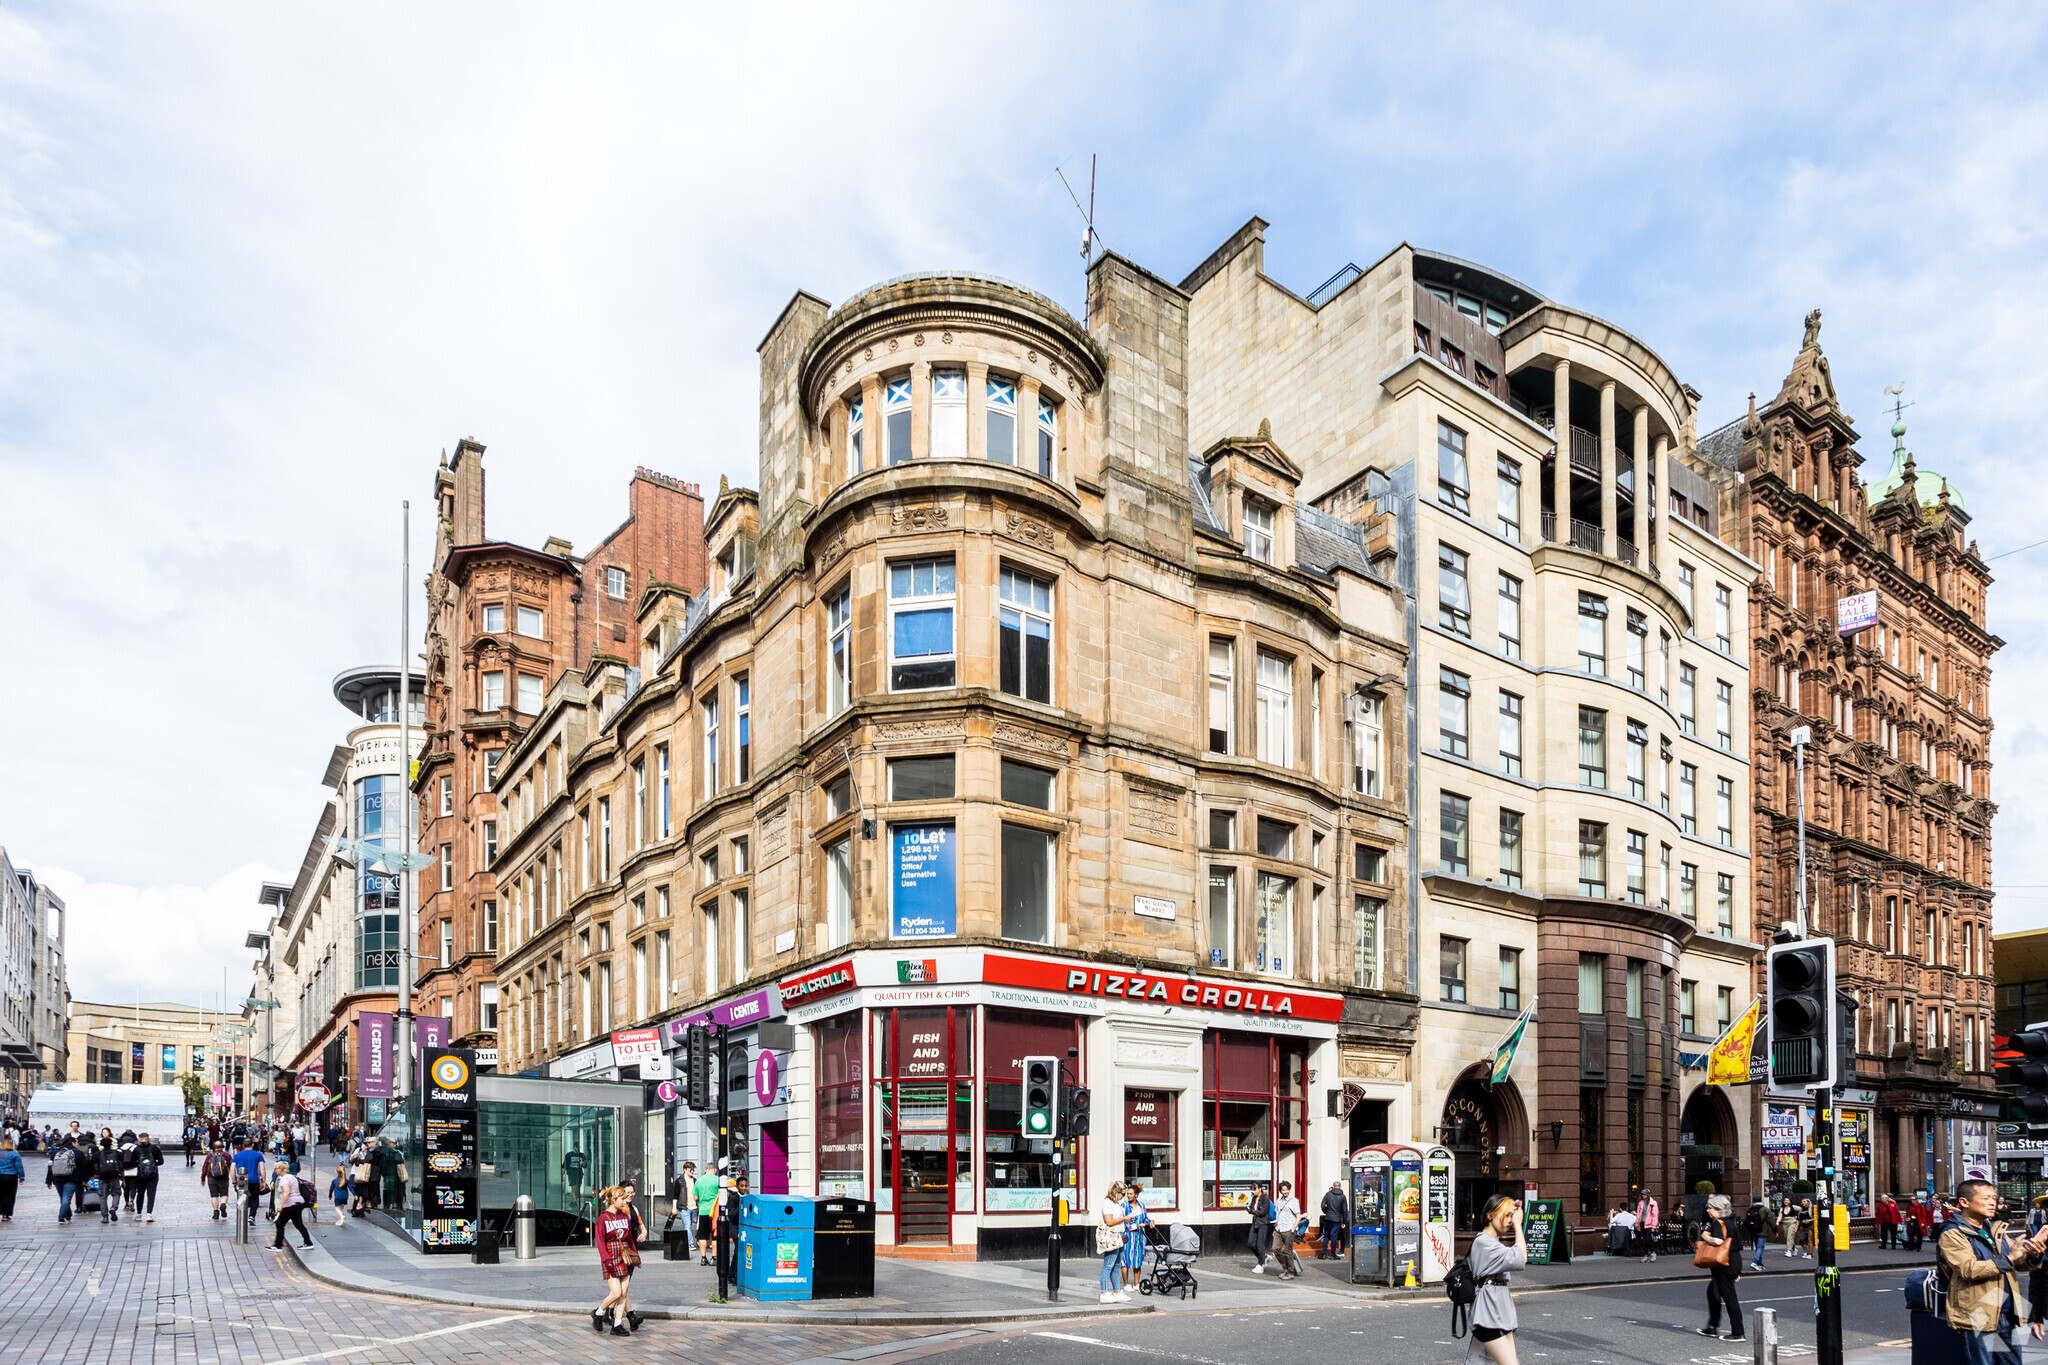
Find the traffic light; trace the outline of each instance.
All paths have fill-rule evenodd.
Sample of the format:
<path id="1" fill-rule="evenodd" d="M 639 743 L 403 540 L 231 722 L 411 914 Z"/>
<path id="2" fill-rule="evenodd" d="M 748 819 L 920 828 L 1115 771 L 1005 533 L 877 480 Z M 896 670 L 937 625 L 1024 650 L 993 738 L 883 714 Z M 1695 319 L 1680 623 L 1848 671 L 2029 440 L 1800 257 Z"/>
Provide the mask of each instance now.
<path id="1" fill-rule="evenodd" d="M 687 1103 L 691 1109 L 701 1111 L 709 1110 L 714 1106 L 712 1085 L 713 1075 L 709 1030 L 704 1024 L 692 1024 L 686 1032 L 686 1054 L 688 1065 L 688 1086 Z"/>
<path id="2" fill-rule="evenodd" d="M 1835 981 L 1835 943 L 1830 937 L 1777 943 L 1768 950 L 1766 964 L 1769 997 L 1770 1049 L 1770 1077 L 1773 1084 L 1809 1087 L 1830 1087 L 1836 1083 L 1838 1035 Z"/>
<path id="3" fill-rule="evenodd" d="M 2039 1025 L 2008 1036 L 1996 1052 L 2000 1085 L 2010 1092 L 2007 1109 L 2008 1118 L 2031 1127 L 2048 1125 L 2048 1025 Z"/>
<path id="4" fill-rule="evenodd" d="M 1091 1095 L 1087 1088 L 1078 1086 L 1063 1087 L 1063 1117 L 1061 1128 L 1063 1135 L 1070 1137 L 1086 1136 L 1089 1132 Z"/>
<path id="5" fill-rule="evenodd" d="M 1058 1060 L 1050 1056 L 1030 1056 L 1023 1059 L 1023 1135 L 1028 1138 L 1053 1138 L 1059 1136 L 1058 1089 Z"/>

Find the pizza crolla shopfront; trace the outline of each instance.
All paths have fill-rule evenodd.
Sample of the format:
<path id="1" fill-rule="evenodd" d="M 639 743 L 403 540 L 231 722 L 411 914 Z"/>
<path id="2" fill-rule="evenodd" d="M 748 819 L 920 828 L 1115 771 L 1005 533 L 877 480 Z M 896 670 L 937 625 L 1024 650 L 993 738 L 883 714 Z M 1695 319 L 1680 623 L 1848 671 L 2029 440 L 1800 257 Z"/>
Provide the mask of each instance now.
<path id="1" fill-rule="evenodd" d="M 1097 962 L 958 948 L 920 955 L 868 950 L 785 980 L 779 986 L 788 1019 L 798 1026 L 790 1104 L 809 1108 L 808 1143 L 792 1129 L 792 1187 L 875 1199 L 878 1244 L 951 1246 L 986 1259 L 1042 1255 L 1052 1192 L 1063 1174 L 1078 1216 L 1092 1214 L 1110 1180 L 1134 1182 L 1157 1221 L 1202 1225 L 1210 1243 L 1243 1228 L 1252 1195 L 1281 1179 L 1310 1194 L 1343 1173 L 1345 1133 L 1337 1122 L 1311 1123 L 1311 1083 L 1332 1077 L 1342 997 L 1290 985 L 1119 969 Z M 1093 1122 L 1074 1169 L 1054 1166 L 1050 1142 L 1022 1134 L 1022 1058 L 1070 1053 L 1071 1078 L 1091 1089 Z"/>

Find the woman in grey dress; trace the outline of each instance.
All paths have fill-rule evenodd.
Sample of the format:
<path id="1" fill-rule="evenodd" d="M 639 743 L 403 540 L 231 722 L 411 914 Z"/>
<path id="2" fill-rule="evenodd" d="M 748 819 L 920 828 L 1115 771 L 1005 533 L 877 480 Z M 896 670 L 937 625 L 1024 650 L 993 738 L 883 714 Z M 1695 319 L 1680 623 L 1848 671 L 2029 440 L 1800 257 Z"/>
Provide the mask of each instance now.
<path id="1" fill-rule="evenodd" d="M 1501 1193 L 1488 1201 L 1483 1210 L 1484 1229 L 1474 1238 L 1467 1257 L 1477 1284 L 1477 1295 L 1472 1314 L 1472 1331 L 1465 1360 L 1468 1365 L 1519 1365 L 1514 1338 L 1518 1319 L 1508 1286 L 1509 1271 L 1527 1265 L 1526 1239 L 1522 1230 L 1524 1207 L 1521 1201 Z"/>

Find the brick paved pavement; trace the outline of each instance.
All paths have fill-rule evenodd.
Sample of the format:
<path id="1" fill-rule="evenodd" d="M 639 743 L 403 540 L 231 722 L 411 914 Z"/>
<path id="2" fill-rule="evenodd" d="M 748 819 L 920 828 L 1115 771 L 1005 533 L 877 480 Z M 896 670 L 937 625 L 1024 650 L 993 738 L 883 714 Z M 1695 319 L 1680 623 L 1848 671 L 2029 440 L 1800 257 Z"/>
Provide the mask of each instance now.
<path id="1" fill-rule="evenodd" d="M 318 1281 L 268 1245 L 268 1224 L 253 1227 L 248 1245 L 234 1243 L 231 1224 L 212 1220 L 196 1177 L 175 1158 L 162 1179 L 155 1224 L 144 1224 L 124 1215 L 118 1224 L 102 1225 L 95 1214 L 58 1226 L 55 1196 L 43 1188 L 43 1159 L 32 1156 L 14 1222 L 0 1229 L 0 1365 L 213 1365 L 220 1363 L 377 1365 L 381 1362 L 519 1361 L 523 1365 L 631 1357 L 666 1358 L 686 1345 L 690 1354 L 743 1349 L 751 1365 L 779 1365 L 878 1346 L 920 1335 L 904 1329 L 766 1325 L 650 1324 L 630 1341 L 597 1335 L 582 1318 L 457 1308 L 344 1291 Z"/>

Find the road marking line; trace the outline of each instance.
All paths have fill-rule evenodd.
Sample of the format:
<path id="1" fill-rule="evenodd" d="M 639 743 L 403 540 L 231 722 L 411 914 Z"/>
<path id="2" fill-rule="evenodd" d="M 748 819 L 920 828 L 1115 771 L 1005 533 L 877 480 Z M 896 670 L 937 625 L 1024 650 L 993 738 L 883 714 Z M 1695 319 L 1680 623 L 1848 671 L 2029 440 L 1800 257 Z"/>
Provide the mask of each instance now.
<path id="1" fill-rule="evenodd" d="M 369 1344 L 313 1353 L 272 1363 L 272 1365 L 305 1365 L 309 1362 L 355 1354 L 393 1345 L 405 1344 L 503 1324 L 532 1317 L 531 1313 L 516 1313 L 467 1324 L 461 1324 L 402 1337 L 375 1340 Z"/>

